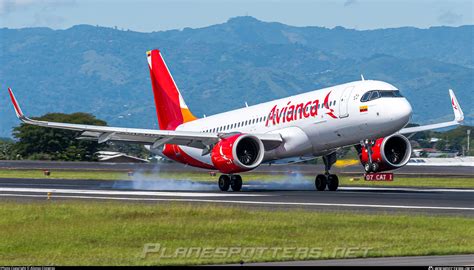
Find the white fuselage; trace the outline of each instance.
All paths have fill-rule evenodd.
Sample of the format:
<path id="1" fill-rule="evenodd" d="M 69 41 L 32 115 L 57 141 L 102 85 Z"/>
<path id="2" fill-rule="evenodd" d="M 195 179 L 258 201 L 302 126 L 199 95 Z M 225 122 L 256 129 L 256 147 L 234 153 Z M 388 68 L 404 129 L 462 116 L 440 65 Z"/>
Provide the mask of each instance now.
<path id="1" fill-rule="evenodd" d="M 365 80 L 352 82 L 288 97 L 210 116 L 182 124 L 175 130 L 207 132 L 234 132 L 260 134 L 269 133 L 279 133 L 285 142 L 275 149 L 265 152 L 264 161 L 298 157 L 317 156 L 328 154 L 340 147 L 356 144 L 365 139 L 374 139 L 388 136 L 402 129 L 408 122 L 411 116 L 412 110 L 410 105 L 404 97 L 383 97 L 373 100 L 362 102 L 361 97 L 368 91 L 374 90 L 385 91 L 398 90 L 390 84 L 380 81 Z M 202 156 L 202 150 L 195 148 L 182 146 L 182 150 L 194 158 L 211 165 L 212 165 L 210 154 Z"/>

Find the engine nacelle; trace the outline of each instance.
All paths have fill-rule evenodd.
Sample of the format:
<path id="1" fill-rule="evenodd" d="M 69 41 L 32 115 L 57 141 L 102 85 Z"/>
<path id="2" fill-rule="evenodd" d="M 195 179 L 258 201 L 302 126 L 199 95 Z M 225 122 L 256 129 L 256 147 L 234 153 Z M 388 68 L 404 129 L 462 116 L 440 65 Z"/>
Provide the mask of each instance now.
<path id="1" fill-rule="evenodd" d="M 410 158 L 412 149 L 411 145 L 409 141 L 405 136 L 399 135 L 393 135 L 391 136 L 377 139 L 372 147 L 372 161 L 374 165 L 374 168 L 368 168 L 373 172 L 378 172 L 390 170 L 399 168 L 405 166 L 408 162 Z M 368 150 L 363 146 L 358 149 L 361 162 L 364 167 L 368 164 L 369 160 Z"/>
<path id="2" fill-rule="evenodd" d="M 263 159 L 264 155 L 264 147 L 262 141 L 258 138 L 249 134 L 238 134 L 226 138 L 222 138 L 213 148 L 211 152 L 211 159 L 214 166 L 220 171 L 224 173 L 236 173 L 251 170 L 259 166 Z"/>

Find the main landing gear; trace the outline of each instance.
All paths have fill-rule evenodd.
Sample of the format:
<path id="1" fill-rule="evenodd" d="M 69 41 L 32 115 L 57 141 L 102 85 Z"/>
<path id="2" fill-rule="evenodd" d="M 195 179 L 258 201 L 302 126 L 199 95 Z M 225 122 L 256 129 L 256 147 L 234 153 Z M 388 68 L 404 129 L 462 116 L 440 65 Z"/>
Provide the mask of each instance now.
<path id="1" fill-rule="evenodd" d="M 323 191 L 327 188 L 331 191 L 335 191 L 338 189 L 339 181 L 337 175 L 333 174 L 330 174 L 330 169 L 333 164 L 337 161 L 336 153 L 334 152 L 329 155 L 325 156 L 323 156 L 323 160 L 325 165 L 325 172 L 326 173 L 317 175 L 315 181 L 315 186 L 318 191 Z"/>
<path id="2" fill-rule="evenodd" d="M 235 174 L 228 175 L 224 174 L 219 177 L 218 184 L 220 190 L 223 191 L 228 191 L 230 187 L 233 191 L 240 191 L 242 187 L 242 177 L 239 175 L 233 175 Z"/>

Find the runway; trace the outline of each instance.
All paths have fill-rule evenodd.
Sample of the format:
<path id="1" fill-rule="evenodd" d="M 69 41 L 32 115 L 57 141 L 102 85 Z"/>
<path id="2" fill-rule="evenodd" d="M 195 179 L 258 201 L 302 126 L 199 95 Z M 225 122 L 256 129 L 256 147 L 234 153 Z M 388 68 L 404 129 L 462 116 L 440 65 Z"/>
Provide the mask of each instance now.
<path id="1" fill-rule="evenodd" d="M 126 171 L 149 171 L 176 172 L 194 172 L 203 172 L 202 169 L 175 163 L 146 164 L 124 163 L 81 162 L 34 161 L 0 161 L 0 169 L 36 169 L 41 170 L 45 169 L 54 170 L 71 170 Z M 469 166 L 410 166 L 408 165 L 396 170 L 396 174 L 402 176 L 418 176 L 421 174 L 424 176 L 445 176 L 474 177 L 474 168 Z M 295 173 L 315 175 L 324 171 L 324 164 L 302 164 L 280 165 L 269 165 L 263 164 L 251 172 L 258 173 Z M 360 175 L 364 173 L 362 165 L 352 165 L 343 168 L 333 167 L 332 172 L 344 175 Z"/>
<path id="2" fill-rule="evenodd" d="M 34 200 L 46 200 L 49 192 L 51 200 L 73 200 L 118 201 L 153 203 L 181 202 L 192 203 L 210 203 L 225 206 L 235 206 L 254 207 L 274 209 L 291 209 L 300 208 L 317 211 L 343 211 L 375 213 L 426 213 L 436 215 L 451 215 L 474 216 L 474 189 L 396 188 L 340 187 L 336 192 L 325 191 L 321 192 L 315 191 L 312 187 L 303 184 L 296 189 L 292 190 L 268 189 L 258 183 L 245 183 L 242 192 L 222 192 L 218 191 L 215 183 L 194 183 L 198 190 L 191 189 L 170 190 L 173 186 L 152 190 L 136 189 L 136 183 L 132 181 L 46 179 L 0 179 L 0 199 L 29 201 Z"/>

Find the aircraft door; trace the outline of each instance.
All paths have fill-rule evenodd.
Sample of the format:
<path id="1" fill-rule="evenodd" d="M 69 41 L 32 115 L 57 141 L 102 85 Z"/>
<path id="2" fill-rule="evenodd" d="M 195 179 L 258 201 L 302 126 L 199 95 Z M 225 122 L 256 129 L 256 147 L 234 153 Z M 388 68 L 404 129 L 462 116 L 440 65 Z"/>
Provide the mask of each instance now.
<path id="1" fill-rule="evenodd" d="M 344 118 L 349 116 L 348 109 L 350 96 L 354 88 L 354 86 L 350 86 L 345 89 L 344 90 L 340 98 L 339 105 L 339 118 Z"/>

